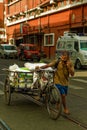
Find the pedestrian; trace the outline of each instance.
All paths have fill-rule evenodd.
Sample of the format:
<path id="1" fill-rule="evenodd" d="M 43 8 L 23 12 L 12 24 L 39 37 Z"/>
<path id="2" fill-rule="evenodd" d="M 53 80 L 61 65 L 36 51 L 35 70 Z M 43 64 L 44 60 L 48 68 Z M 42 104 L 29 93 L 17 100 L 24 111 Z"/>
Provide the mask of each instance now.
<path id="1" fill-rule="evenodd" d="M 22 60 L 24 56 L 24 48 L 21 44 L 20 49 L 19 58 Z"/>
<path id="2" fill-rule="evenodd" d="M 64 51 L 61 56 L 60 59 L 61 60 L 54 60 L 48 64 L 40 67 L 40 68 L 45 69 L 45 68 L 52 67 L 56 66 L 56 70 L 54 74 L 54 83 L 59 90 L 61 95 L 62 102 L 64 110 L 65 115 L 66 114 L 70 114 L 70 113 L 67 106 L 66 102 L 67 90 L 68 92 L 69 78 L 70 76 L 74 76 L 74 67 L 71 61 L 69 56 L 69 52 L 68 51 Z M 38 69 L 38 67 L 35 68 Z"/>

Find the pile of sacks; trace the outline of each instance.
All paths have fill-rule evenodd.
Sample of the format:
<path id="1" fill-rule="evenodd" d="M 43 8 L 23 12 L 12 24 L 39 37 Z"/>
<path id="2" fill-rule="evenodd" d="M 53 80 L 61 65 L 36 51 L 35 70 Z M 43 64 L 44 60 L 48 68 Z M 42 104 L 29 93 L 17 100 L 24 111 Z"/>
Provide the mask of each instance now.
<path id="1" fill-rule="evenodd" d="M 9 72 L 10 70 L 9 78 L 11 82 L 10 81 L 10 85 L 11 85 L 14 87 L 26 88 L 24 87 L 28 88 L 33 88 L 36 84 L 38 78 L 38 74 L 32 70 L 35 70 L 36 66 L 40 66 L 39 67 L 47 64 L 43 63 L 30 63 L 28 62 L 23 65 L 25 66 L 20 68 L 17 64 L 16 64 L 9 66 Z M 44 78 L 42 78 L 40 79 L 41 89 L 43 89 L 43 88 L 47 83 L 47 79 L 46 81 L 47 77 L 47 75 L 45 72 L 45 81 Z M 53 69 L 49 67 L 48 69 Z"/>

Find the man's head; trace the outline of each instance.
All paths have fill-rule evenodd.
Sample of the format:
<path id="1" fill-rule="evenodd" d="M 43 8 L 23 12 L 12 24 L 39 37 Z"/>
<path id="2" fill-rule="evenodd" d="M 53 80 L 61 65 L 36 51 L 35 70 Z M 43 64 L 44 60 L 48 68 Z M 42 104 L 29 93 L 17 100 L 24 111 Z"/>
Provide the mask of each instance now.
<path id="1" fill-rule="evenodd" d="M 64 51 L 61 56 L 61 60 L 65 62 L 68 60 L 69 60 L 69 52 L 68 51 Z"/>

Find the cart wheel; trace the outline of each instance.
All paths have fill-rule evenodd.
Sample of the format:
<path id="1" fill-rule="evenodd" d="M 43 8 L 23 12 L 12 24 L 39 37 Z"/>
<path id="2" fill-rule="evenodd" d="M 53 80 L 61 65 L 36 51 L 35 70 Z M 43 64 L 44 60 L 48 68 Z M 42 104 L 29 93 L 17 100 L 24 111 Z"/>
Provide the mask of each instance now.
<path id="1" fill-rule="evenodd" d="M 61 97 L 59 90 L 57 89 L 55 85 L 54 84 L 51 88 L 50 86 L 50 89 L 48 93 L 48 97 L 47 101 L 48 99 L 47 104 L 47 109 L 49 114 L 51 118 L 56 120 L 60 115 L 62 110 L 62 106 Z"/>
<path id="2" fill-rule="evenodd" d="M 7 77 L 5 81 L 4 90 L 5 96 L 5 100 L 7 105 L 10 105 L 11 99 L 11 90 L 9 78 Z"/>

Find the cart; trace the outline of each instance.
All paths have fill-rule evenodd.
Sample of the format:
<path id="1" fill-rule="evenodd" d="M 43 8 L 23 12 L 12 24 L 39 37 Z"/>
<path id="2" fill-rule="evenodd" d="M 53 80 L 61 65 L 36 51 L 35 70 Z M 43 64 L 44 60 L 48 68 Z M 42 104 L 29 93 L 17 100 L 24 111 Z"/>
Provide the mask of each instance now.
<path id="1" fill-rule="evenodd" d="M 5 101 L 7 105 L 10 105 L 12 101 L 11 95 L 15 92 L 24 95 L 24 97 L 38 104 L 46 107 L 50 117 L 53 119 L 57 119 L 60 116 L 62 108 L 61 98 L 59 90 L 56 88 L 53 82 L 53 77 L 54 71 L 52 70 L 47 70 L 47 69 L 36 71 L 37 70 L 30 71 L 26 68 L 20 69 L 21 70 L 11 71 L 8 69 L 3 69 L 8 72 L 6 77 L 4 87 Z"/>

